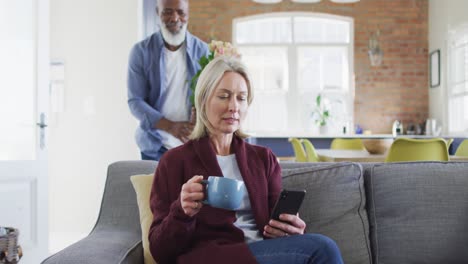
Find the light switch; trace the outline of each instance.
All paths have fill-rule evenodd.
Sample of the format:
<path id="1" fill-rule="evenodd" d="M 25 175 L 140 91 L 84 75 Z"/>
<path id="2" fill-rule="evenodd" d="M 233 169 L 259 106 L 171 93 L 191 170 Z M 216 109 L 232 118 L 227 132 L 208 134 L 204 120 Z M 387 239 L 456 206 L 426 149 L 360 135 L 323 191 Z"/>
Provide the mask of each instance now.
<path id="1" fill-rule="evenodd" d="M 59 61 L 52 61 L 50 64 L 50 81 L 53 82 L 60 81 L 64 81 L 65 79 L 65 66 L 63 62 Z"/>

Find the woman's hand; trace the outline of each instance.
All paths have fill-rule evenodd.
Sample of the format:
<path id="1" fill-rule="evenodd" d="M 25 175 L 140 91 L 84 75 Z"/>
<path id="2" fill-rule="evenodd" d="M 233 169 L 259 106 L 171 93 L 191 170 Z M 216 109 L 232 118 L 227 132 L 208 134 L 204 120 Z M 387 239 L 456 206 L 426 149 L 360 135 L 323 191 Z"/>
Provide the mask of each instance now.
<path id="1" fill-rule="evenodd" d="M 180 195 L 181 206 L 185 214 L 191 217 L 195 215 L 199 212 L 203 205 L 201 201 L 204 199 L 203 185 L 201 183 L 204 177 L 200 175 L 196 175 L 182 185 L 182 189 Z"/>
<path id="2" fill-rule="evenodd" d="M 265 237 L 274 238 L 281 237 L 298 234 L 303 234 L 306 226 L 305 222 L 297 215 L 285 214 L 281 214 L 279 218 L 282 221 L 278 221 L 271 219 L 268 224 L 264 227 L 264 231 L 263 233 Z"/>

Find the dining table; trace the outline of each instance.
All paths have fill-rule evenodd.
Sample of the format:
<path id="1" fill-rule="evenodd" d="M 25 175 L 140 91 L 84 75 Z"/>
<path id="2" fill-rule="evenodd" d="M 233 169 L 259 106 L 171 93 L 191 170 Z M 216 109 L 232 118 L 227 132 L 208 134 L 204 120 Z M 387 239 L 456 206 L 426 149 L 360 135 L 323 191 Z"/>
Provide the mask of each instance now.
<path id="1" fill-rule="evenodd" d="M 359 162 L 384 162 L 386 158 L 386 154 L 371 154 L 366 150 L 348 150 L 326 149 L 316 149 L 320 161 L 327 162 L 338 162 L 342 161 Z M 468 156 L 459 156 L 449 155 L 449 161 L 468 161 Z"/>

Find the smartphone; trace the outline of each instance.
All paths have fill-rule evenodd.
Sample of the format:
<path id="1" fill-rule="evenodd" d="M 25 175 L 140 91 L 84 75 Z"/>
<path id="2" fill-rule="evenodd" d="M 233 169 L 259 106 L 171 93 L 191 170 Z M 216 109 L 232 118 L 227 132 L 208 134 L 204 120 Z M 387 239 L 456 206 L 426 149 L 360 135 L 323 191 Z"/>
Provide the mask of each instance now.
<path id="1" fill-rule="evenodd" d="M 275 205 L 273 211 L 271 215 L 271 219 L 280 221 L 278 216 L 281 214 L 292 214 L 294 215 L 298 213 L 306 192 L 305 190 L 289 190 L 283 189 L 281 192 Z"/>

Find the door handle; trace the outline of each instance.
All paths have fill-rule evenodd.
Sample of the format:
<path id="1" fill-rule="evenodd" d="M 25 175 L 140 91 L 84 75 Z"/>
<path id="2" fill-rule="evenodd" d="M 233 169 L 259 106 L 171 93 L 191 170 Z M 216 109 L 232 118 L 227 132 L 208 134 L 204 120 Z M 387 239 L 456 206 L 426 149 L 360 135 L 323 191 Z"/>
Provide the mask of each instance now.
<path id="1" fill-rule="evenodd" d="M 36 125 L 40 127 L 42 129 L 47 127 L 47 124 L 46 124 L 41 121 L 40 123 L 36 123 Z"/>
<path id="2" fill-rule="evenodd" d="M 42 113 L 40 115 L 40 122 L 35 124 L 38 126 L 42 129 L 48 126 L 45 122 L 45 115 L 46 114 Z"/>
<path id="3" fill-rule="evenodd" d="M 40 119 L 39 123 L 36 123 L 37 127 L 38 125 L 41 130 L 40 129 L 40 134 L 39 141 L 40 139 L 39 146 L 40 144 L 40 149 L 44 149 L 45 147 L 45 128 L 48 126 L 45 121 L 45 114 L 43 113 L 40 114 Z"/>

